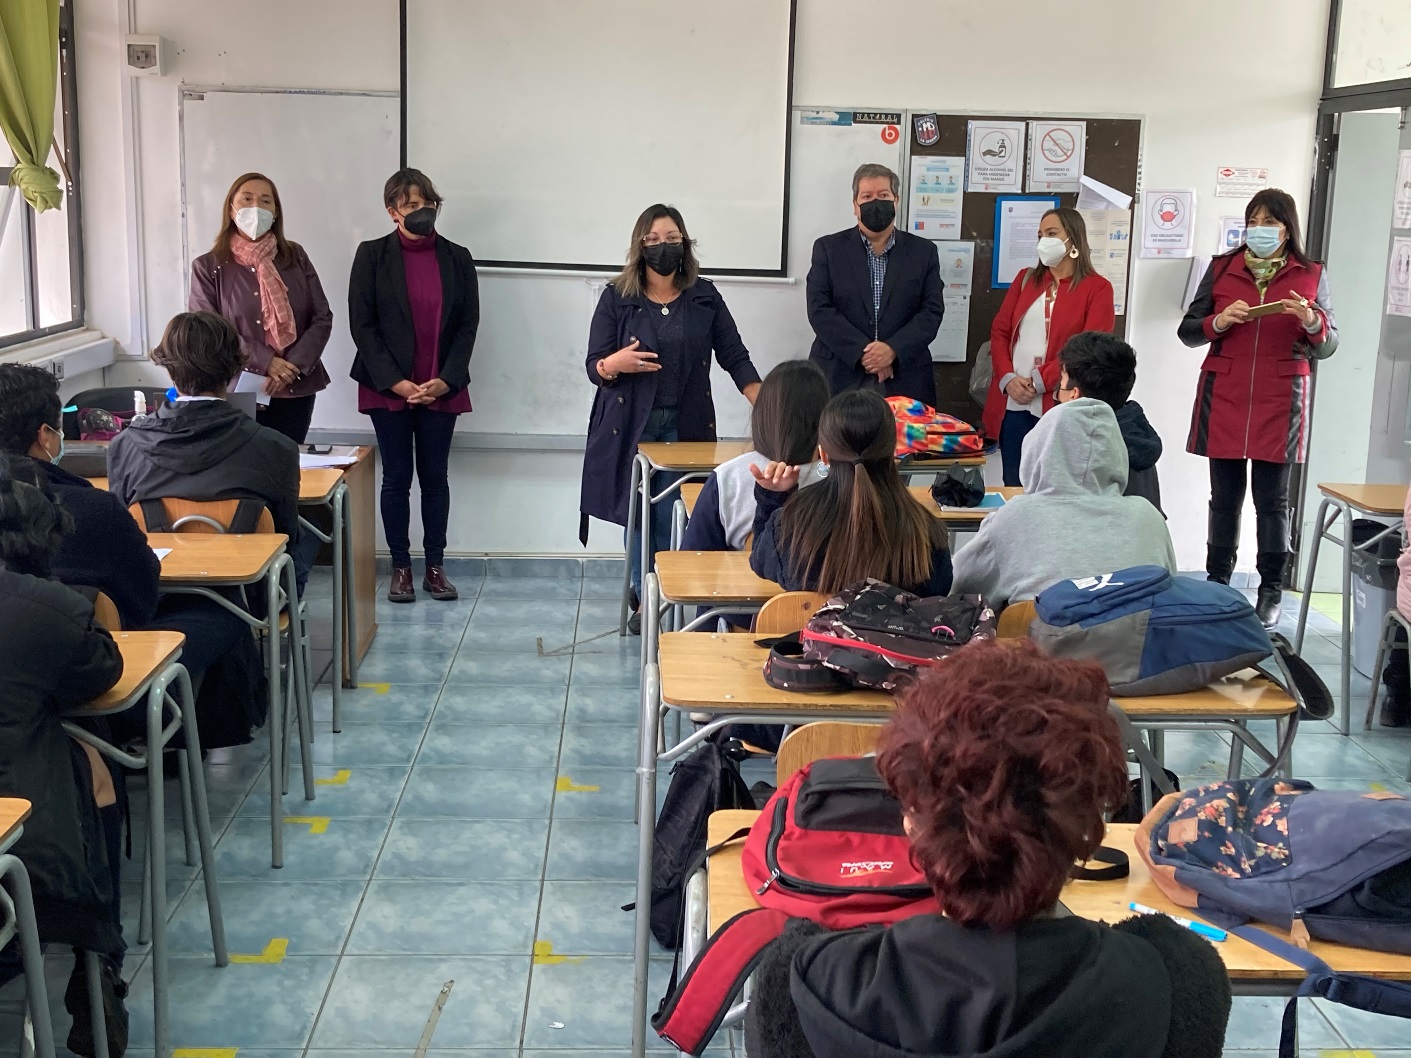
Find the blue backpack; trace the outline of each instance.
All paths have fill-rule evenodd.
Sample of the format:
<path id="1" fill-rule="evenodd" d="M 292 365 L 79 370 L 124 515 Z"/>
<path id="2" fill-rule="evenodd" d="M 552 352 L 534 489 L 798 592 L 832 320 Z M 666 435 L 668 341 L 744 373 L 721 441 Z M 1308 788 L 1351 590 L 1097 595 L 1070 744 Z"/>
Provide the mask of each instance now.
<path id="1" fill-rule="evenodd" d="M 1411 800 L 1394 793 L 1364 793 L 1318 790 L 1305 781 L 1262 778 L 1219 782 L 1163 798 L 1142 823 L 1135 842 L 1162 894 L 1252 943 L 1304 969 L 1307 975 L 1297 993 L 1379 1013 L 1411 1018 L 1411 984 L 1338 973 L 1306 948 L 1310 939 L 1411 955 Z M 1297 997 L 1285 1009 L 1280 1057 L 1294 1054 Z M 1253 919 L 1291 931 L 1293 945 L 1248 924 Z"/>
<path id="2" fill-rule="evenodd" d="M 1056 657 L 1097 660 L 1105 668 L 1114 696 L 1145 696 L 1173 694 L 1198 689 L 1219 678 L 1258 664 L 1273 652 L 1273 644 L 1247 599 L 1238 590 L 1214 582 L 1174 576 L 1162 567 L 1147 564 L 1097 576 L 1062 581 L 1042 591 L 1035 601 L 1037 617 L 1030 625 L 1029 636 Z"/>

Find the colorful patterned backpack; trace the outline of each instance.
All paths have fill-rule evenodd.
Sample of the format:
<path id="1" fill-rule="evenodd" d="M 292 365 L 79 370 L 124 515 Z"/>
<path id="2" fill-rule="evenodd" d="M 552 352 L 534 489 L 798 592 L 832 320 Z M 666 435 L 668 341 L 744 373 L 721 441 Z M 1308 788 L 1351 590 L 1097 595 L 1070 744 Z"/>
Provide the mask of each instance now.
<path id="1" fill-rule="evenodd" d="M 939 412 L 921 401 L 895 396 L 886 398 L 896 419 L 897 437 L 896 456 L 900 458 L 907 455 L 966 455 L 982 453 L 985 441 L 971 425 L 953 416 Z"/>

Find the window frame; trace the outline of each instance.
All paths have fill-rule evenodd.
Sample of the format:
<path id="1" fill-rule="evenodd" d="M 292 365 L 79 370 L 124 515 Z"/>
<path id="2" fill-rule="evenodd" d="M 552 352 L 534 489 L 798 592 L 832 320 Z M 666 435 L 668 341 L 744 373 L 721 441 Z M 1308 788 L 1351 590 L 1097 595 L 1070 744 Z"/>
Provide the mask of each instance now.
<path id="1" fill-rule="evenodd" d="M 58 97 L 62 118 L 63 155 L 59 158 L 60 178 L 64 186 L 68 249 L 71 319 L 62 323 L 39 327 L 39 294 L 37 226 L 35 210 L 17 194 L 11 196 L 12 207 L 21 210 L 18 218 L 24 257 L 25 309 L 28 326 L 25 330 L 0 335 L 0 351 L 39 339 L 84 327 L 86 312 L 80 176 L 78 100 L 76 66 L 76 44 L 71 0 L 62 0 L 59 13 L 59 54 L 60 64 Z M 13 167 L 0 165 L 0 181 L 7 185 Z"/>

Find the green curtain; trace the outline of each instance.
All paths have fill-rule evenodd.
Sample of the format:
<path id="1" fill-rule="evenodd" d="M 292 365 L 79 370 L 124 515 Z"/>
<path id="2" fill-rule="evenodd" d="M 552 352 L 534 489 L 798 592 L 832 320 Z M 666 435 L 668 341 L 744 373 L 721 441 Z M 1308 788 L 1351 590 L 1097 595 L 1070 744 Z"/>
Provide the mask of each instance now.
<path id="1" fill-rule="evenodd" d="M 53 140 L 53 127 L 59 67 L 59 0 L 0 0 L 0 128 L 18 160 L 9 181 L 38 212 L 63 205 L 58 174 L 46 165 Z"/>

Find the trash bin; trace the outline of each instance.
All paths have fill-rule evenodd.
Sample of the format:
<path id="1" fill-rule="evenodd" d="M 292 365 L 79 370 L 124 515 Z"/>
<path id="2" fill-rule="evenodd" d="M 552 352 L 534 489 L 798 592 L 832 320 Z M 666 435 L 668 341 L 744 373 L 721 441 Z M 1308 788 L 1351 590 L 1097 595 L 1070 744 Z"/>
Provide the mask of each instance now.
<path id="1" fill-rule="evenodd" d="M 1383 619 L 1387 611 L 1395 606 L 1398 570 L 1397 561 L 1401 548 L 1401 533 L 1390 533 L 1369 550 L 1352 552 L 1352 617 L 1353 667 L 1362 675 L 1372 678 Z M 1353 542 L 1360 545 L 1386 529 L 1386 524 L 1369 519 L 1355 519 L 1353 525 Z"/>

